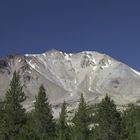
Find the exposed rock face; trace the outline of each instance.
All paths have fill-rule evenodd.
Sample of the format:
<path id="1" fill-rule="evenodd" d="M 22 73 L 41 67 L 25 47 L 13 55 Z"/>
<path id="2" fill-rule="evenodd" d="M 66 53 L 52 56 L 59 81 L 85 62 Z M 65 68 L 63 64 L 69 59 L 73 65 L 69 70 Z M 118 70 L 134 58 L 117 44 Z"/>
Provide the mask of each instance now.
<path id="1" fill-rule="evenodd" d="M 37 94 L 39 86 L 42 84 L 45 86 L 51 103 L 52 103 L 55 115 L 57 116 L 59 109 L 59 105 L 65 100 L 68 104 L 69 109 L 76 107 L 80 94 L 83 93 L 86 99 L 90 103 L 94 103 L 98 102 L 107 94 L 111 96 L 118 105 L 124 105 L 133 102 L 139 102 L 140 98 L 140 74 L 128 66 L 104 54 L 101 54 L 97 52 L 82 52 L 74 54 L 69 54 L 60 52 L 55 50 L 52 50 L 42 54 L 32 55 L 27 55 L 22 56 L 18 55 L 9 56 L 0 60 L 0 96 L 2 100 L 5 94 L 8 87 L 14 71 L 19 71 L 21 76 L 21 83 L 23 84 L 24 90 L 28 98 L 24 104 L 25 108 L 31 109 L 34 101 L 35 95 Z"/>

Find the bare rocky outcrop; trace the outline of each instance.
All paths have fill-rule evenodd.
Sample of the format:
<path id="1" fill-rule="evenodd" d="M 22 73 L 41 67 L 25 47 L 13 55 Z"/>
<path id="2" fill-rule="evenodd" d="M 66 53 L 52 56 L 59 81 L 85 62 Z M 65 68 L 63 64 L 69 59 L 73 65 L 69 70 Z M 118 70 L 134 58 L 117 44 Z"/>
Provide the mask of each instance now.
<path id="1" fill-rule="evenodd" d="M 80 94 L 83 93 L 88 103 L 96 103 L 100 101 L 106 94 L 110 95 L 117 105 L 125 105 L 129 103 L 139 103 L 140 99 L 140 74 L 128 66 L 112 58 L 107 55 L 96 52 L 92 52 L 88 51 L 73 54 L 69 54 L 65 53 L 55 50 L 51 50 L 47 52 L 42 54 L 13 55 L 0 59 L 0 95 L 1 99 L 3 99 L 10 82 L 12 75 L 15 70 L 20 72 L 21 80 L 22 85 L 25 92 L 28 97 L 23 106 L 28 110 L 32 109 L 34 100 L 37 93 L 40 85 L 44 84 L 50 101 L 53 106 L 54 113 L 57 116 L 60 109 L 60 105 L 64 100 L 68 103 L 68 107 L 70 110 L 76 107 L 77 105 Z"/>

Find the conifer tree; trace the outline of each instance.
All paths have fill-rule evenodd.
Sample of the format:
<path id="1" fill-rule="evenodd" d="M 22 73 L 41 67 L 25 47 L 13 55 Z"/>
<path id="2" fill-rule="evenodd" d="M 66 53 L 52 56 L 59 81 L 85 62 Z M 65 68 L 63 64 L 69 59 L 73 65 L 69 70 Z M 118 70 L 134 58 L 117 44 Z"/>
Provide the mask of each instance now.
<path id="1" fill-rule="evenodd" d="M 122 140 L 139 140 L 140 138 L 140 107 L 132 104 L 129 104 L 126 110 L 124 111 L 123 116 L 122 126 L 123 126 L 122 136 Z"/>
<path id="2" fill-rule="evenodd" d="M 46 96 L 46 91 L 43 85 L 41 85 L 39 89 L 38 96 L 36 98 L 34 114 L 33 119 L 34 117 L 34 125 L 35 123 L 34 129 L 36 130 L 34 130 L 37 135 L 39 140 L 55 140 L 56 135 L 55 126 L 55 122 L 53 118 L 51 106 L 48 101 L 48 98 Z"/>
<path id="3" fill-rule="evenodd" d="M 75 115 L 73 119 L 74 127 L 74 132 L 73 136 L 74 134 L 73 139 L 76 140 L 86 140 L 88 139 L 89 131 L 89 127 L 88 129 L 89 123 L 89 117 L 87 113 L 87 105 L 83 96 L 83 94 L 81 94 L 80 100 L 77 112 L 76 111 Z"/>
<path id="4" fill-rule="evenodd" d="M 59 140 L 68 140 L 69 138 L 68 132 L 67 117 L 67 108 L 66 110 L 67 106 L 66 108 L 66 103 L 64 100 L 64 103 L 62 105 L 61 112 L 59 118 L 58 124 L 59 132 Z"/>
<path id="5" fill-rule="evenodd" d="M 23 102 L 25 101 L 26 97 L 22 89 L 22 87 L 20 83 L 20 79 L 19 74 L 18 72 L 14 72 L 12 80 L 10 84 L 10 87 L 6 94 L 5 100 L 4 103 L 4 118 L 3 131 L 5 139 L 6 140 L 16 140 L 20 130 L 24 124 L 25 122 L 25 110 L 22 105 Z"/>
<path id="6" fill-rule="evenodd" d="M 4 132 L 3 134 L 4 130 L 4 102 L 1 101 L 0 104 L 0 140 L 3 140 L 4 138 Z"/>
<path id="7" fill-rule="evenodd" d="M 18 140 L 37 140 L 37 136 L 34 130 L 34 126 L 33 122 L 34 124 L 33 119 L 32 112 L 28 112 L 27 114 L 26 112 L 26 118 L 27 120 L 25 125 L 21 128 L 18 138 Z"/>
<path id="8" fill-rule="evenodd" d="M 114 101 L 110 99 L 110 98 L 107 94 L 106 97 L 100 102 L 102 103 L 99 103 L 97 111 L 95 115 L 95 116 L 97 119 L 97 124 L 98 124 L 95 130 L 95 140 L 97 139 L 98 140 L 120 140 L 121 121 L 120 113 L 117 111 L 116 106 L 114 103 Z"/>

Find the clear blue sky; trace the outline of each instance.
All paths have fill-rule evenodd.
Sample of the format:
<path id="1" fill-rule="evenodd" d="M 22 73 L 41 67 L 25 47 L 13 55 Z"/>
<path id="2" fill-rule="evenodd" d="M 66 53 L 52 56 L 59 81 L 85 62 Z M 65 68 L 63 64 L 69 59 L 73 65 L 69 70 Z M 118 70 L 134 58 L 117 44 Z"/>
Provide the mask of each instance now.
<path id="1" fill-rule="evenodd" d="M 71 52 L 77 52 L 85 50 L 97 51 L 105 53 L 123 62 L 140 71 L 140 0 L 0 0 L 0 55 L 4 55 L 18 53 L 38 53 L 43 52 L 51 48 L 54 48 L 62 51 Z"/>

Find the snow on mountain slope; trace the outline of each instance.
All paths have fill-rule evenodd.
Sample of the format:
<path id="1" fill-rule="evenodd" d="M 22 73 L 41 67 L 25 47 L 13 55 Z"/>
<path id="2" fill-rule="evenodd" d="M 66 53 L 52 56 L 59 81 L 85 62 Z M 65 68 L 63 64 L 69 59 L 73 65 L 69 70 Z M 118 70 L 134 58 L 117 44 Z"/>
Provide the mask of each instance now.
<path id="1" fill-rule="evenodd" d="M 34 98 L 37 93 L 39 87 L 42 83 L 46 87 L 47 93 L 52 104 L 54 108 L 53 107 L 55 114 L 59 109 L 60 105 L 64 100 L 67 102 L 70 109 L 76 107 L 80 94 L 83 93 L 86 99 L 90 103 L 94 103 L 98 102 L 108 93 L 115 101 L 118 105 L 122 105 L 127 104 L 133 102 L 139 102 L 140 98 L 140 73 L 131 68 L 123 63 L 119 62 L 112 58 L 107 55 L 96 52 L 92 52 L 88 51 L 77 53 L 69 54 L 57 51 L 58 50 L 51 50 L 47 52 L 42 54 L 27 54 L 23 56 L 17 55 L 11 56 L 5 57 L 7 58 L 0 59 L 0 95 L 2 99 L 3 99 L 9 84 L 12 77 L 13 72 L 16 70 L 20 71 L 21 78 L 21 82 L 24 86 L 24 90 L 28 98 L 24 105 L 27 109 L 31 109 L 33 104 Z"/>

